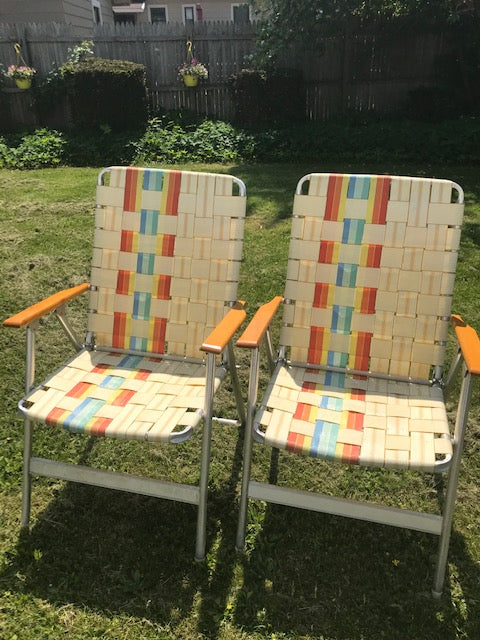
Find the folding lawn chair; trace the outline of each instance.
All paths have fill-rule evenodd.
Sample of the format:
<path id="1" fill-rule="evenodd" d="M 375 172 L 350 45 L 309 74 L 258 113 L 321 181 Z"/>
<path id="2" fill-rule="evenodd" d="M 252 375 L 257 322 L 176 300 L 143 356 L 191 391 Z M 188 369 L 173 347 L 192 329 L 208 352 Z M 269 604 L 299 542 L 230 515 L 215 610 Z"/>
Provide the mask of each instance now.
<path id="1" fill-rule="evenodd" d="M 273 361 L 269 325 L 283 298 L 278 297 L 261 307 L 237 344 L 252 349 L 241 502 L 236 548 L 244 546 L 248 498 L 256 499 L 437 534 L 441 537 L 432 593 L 438 597 L 442 591 L 467 413 L 471 394 L 472 375 L 480 374 L 480 345 L 475 331 L 453 315 L 459 350 L 444 384 L 442 375 L 463 210 L 463 191 L 457 184 L 444 180 L 384 176 L 309 174 L 299 181 L 295 197 L 278 361 Z M 266 445 L 339 463 L 413 470 L 434 473 L 449 473 L 443 515 L 420 513 L 327 496 L 250 480 L 252 438 Z M 463 362 L 463 378 L 454 434 L 449 431 L 444 396 Z M 256 407 L 259 372 L 259 347 L 265 337 L 272 374 L 260 406 Z"/>
<path id="2" fill-rule="evenodd" d="M 39 475 L 198 504 L 196 558 L 201 560 L 205 555 L 206 512 L 213 398 L 227 372 L 231 374 L 240 422 L 244 422 L 244 411 L 234 361 L 232 337 L 246 316 L 242 303 L 236 301 L 242 246 L 246 199 L 245 185 L 238 179 L 227 175 L 147 169 L 112 167 L 99 173 L 91 282 L 56 294 L 4 321 L 6 326 L 27 328 L 26 395 L 18 405 L 25 419 L 22 526 L 29 526 L 31 475 Z M 193 486 L 95 469 L 31 456 L 32 422 L 40 422 L 78 434 L 171 444 L 187 441 L 200 422 L 204 420 L 199 485 Z M 34 387 L 35 332 L 40 317 L 53 310 L 79 353 L 39 386 Z M 63 313 L 67 302 L 88 289 L 90 298 L 85 343 L 80 344 Z"/>

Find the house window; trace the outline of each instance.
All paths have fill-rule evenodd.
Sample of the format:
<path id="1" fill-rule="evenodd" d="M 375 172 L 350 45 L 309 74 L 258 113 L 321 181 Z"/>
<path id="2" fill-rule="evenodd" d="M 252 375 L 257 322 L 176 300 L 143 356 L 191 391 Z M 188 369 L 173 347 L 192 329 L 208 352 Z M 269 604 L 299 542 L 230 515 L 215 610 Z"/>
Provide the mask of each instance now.
<path id="1" fill-rule="evenodd" d="M 122 14 L 114 14 L 114 23 L 117 24 L 136 24 L 136 15 L 131 13 L 124 13 Z"/>
<path id="2" fill-rule="evenodd" d="M 150 15 L 150 23 L 167 23 L 167 6 L 157 6 L 153 5 L 149 7 Z"/>
<path id="3" fill-rule="evenodd" d="M 232 4 L 232 21 L 237 24 L 244 24 L 250 21 L 250 9 L 249 4 L 245 3 L 240 4 Z"/>
<path id="4" fill-rule="evenodd" d="M 183 22 L 186 24 L 193 24 L 195 20 L 195 6 L 193 5 L 183 5 Z"/>
<path id="5" fill-rule="evenodd" d="M 100 1 L 98 0 L 92 0 L 92 4 L 93 20 L 94 24 L 102 24 L 103 20 L 102 19 Z"/>

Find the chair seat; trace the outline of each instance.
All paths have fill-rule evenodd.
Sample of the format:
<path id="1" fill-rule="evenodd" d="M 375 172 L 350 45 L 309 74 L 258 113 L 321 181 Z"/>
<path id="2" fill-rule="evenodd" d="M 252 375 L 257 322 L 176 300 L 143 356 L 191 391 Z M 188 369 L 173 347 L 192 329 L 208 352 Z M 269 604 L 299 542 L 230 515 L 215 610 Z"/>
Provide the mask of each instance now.
<path id="1" fill-rule="evenodd" d="M 254 420 L 257 429 L 265 432 L 265 444 L 327 460 L 333 460 L 343 463 L 383 467 L 406 468 L 425 471 L 435 471 L 435 462 L 453 454 L 442 390 L 437 386 L 320 370 L 303 367 L 278 365 Z"/>
<path id="2" fill-rule="evenodd" d="M 205 366 L 202 361 L 195 362 L 179 361 L 135 355 L 83 350 L 22 401 L 22 409 L 30 419 L 63 427 L 72 432 L 132 440 L 169 441 L 174 433 L 189 427 L 193 428 L 203 419 L 205 400 Z M 218 388 L 227 371 L 222 367 L 216 367 L 215 390 Z"/>

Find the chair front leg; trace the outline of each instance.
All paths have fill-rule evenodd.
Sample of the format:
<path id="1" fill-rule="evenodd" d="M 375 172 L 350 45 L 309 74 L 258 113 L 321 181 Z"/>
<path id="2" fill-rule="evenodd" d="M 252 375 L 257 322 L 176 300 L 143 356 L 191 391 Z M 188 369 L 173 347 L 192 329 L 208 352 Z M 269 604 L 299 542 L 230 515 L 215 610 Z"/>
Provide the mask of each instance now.
<path id="1" fill-rule="evenodd" d="M 30 517 L 31 491 L 31 486 L 30 463 L 32 447 L 32 423 L 30 419 L 26 418 L 24 420 L 24 434 L 23 457 L 22 486 L 22 498 L 21 519 L 20 523 L 21 529 L 28 529 Z"/>
<path id="2" fill-rule="evenodd" d="M 453 458 L 448 474 L 448 480 L 442 516 L 442 527 L 440 538 L 432 592 L 433 597 L 439 598 L 442 593 L 446 569 L 447 558 L 457 491 L 459 473 L 468 413 L 472 392 L 472 377 L 464 363 L 463 368 L 463 377 L 456 417 Z"/>
<path id="3" fill-rule="evenodd" d="M 236 542 L 236 549 L 239 551 L 244 548 L 246 532 L 248 504 L 248 494 L 251 468 L 253 435 L 253 426 L 256 409 L 256 405 L 258 389 L 259 371 L 259 348 L 252 349 L 248 397 L 246 426 L 245 430 L 242 481 Z"/>
<path id="4" fill-rule="evenodd" d="M 215 360 L 215 354 L 208 352 L 206 366 L 206 384 L 204 425 L 202 439 L 201 461 L 199 491 L 199 499 L 197 521 L 197 528 L 195 558 L 196 561 L 201 561 L 205 558 L 206 538 L 207 508 L 207 504 L 209 473 L 211 441 L 214 389 L 216 361 Z"/>
<path id="5" fill-rule="evenodd" d="M 32 421 L 25 417 L 24 422 L 23 466 L 22 477 L 22 504 L 20 525 L 22 529 L 28 528 L 30 518 L 31 486 L 30 463 L 32 447 Z M 35 374 L 35 331 L 39 322 L 32 322 L 26 329 L 26 346 L 25 381 L 25 393 L 28 394 L 34 386 Z"/>

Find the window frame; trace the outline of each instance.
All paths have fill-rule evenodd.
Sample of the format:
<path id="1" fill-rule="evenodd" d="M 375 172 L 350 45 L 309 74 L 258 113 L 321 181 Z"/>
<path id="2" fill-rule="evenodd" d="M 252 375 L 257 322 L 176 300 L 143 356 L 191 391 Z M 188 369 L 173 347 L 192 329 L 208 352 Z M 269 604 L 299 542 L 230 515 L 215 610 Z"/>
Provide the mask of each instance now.
<path id="1" fill-rule="evenodd" d="M 91 4 L 92 12 L 93 22 L 96 26 L 98 24 L 102 25 L 103 23 L 103 18 L 101 4 L 100 0 L 91 0 Z M 99 10 L 98 11 L 99 20 L 97 23 L 95 9 Z"/>
<path id="2" fill-rule="evenodd" d="M 192 23 L 193 22 L 194 24 L 197 20 L 196 19 L 196 5 L 194 4 L 183 4 L 182 7 L 182 20 L 183 24 L 186 24 L 192 21 L 188 20 L 187 22 L 185 14 L 185 9 L 189 8 L 192 9 L 193 17 Z"/>
<path id="3" fill-rule="evenodd" d="M 247 22 L 251 22 L 251 5 L 247 2 L 239 2 L 235 3 L 231 3 L 231 21 L 236 24 L 244 24 L 242 23 L 235 23 L 235 22 L 234 17 L 234 8 L 238 7 L 247 6 L 248 10 L 248 18 Z"/>
<path id="4" fill-rule="evenodd" d="M 148 11 L 149 23 L 154 24 L 165 24 L 169 22 L 168 9 L 168 5 L 164 4 L 151 4 L 153 5 L 148 5 Z M 153 22 L 152 17 L 151 10 L 154 9 L 164 9 L 165 11 L 165 22 L 159 21 L 157 21 Z"/>

